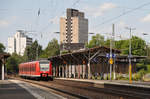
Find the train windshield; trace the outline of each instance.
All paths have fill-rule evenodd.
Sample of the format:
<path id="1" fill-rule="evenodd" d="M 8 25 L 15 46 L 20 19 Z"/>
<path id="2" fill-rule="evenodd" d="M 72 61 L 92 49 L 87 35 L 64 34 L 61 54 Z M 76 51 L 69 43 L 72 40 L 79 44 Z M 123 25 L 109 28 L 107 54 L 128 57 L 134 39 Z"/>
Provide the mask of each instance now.
<path id="1" fill-rule="evenodd" d="M 49 71 L 49 62 L 40 62 L 40 71 Z"/>

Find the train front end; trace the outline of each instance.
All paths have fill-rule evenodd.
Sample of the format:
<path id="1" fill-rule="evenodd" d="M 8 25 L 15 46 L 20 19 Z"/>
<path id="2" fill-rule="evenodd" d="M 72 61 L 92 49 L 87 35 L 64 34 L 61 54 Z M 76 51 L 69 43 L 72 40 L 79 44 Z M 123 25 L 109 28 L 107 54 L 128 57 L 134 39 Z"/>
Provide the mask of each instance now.
<path id="1" fill-rule="evenodd" d="M 39 61 L 40 71 L 40 75 L 41 79 L 53 80 L 52 69 L 52 65 L 50 61 Z"/>

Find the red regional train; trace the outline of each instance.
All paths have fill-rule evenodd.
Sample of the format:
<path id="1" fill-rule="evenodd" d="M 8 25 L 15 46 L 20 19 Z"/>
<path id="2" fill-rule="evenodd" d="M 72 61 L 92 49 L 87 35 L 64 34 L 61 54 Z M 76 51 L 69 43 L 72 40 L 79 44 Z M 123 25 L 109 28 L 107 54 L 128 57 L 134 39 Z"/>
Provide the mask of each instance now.
<path id="1" fill-rule="evenodd" d="M 23 77 L 24 78 L 35 78 L 37 80 L 45 79 L 46 80 L 53 80 L 52 71 L 52 65 L 50 61 L 46 60 L 41 60 L 39 61 L 35 61 L 31 62 L 21 63 L 19 66 L 19 76 Z"/>

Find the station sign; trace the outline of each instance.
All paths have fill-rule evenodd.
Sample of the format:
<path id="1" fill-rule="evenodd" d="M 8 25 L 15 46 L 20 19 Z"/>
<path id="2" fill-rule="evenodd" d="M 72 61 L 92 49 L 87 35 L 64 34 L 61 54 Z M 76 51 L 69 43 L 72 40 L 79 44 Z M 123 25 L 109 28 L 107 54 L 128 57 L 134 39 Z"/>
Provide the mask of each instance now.
<path id="1" fill-rule="evenodd" d="M 108 52 L 106 55 L 107 58 L 110 58 L 111 56 Z M 115 58 L 116 56 L 116 54 L 112 54 L 112 58 Z"/>

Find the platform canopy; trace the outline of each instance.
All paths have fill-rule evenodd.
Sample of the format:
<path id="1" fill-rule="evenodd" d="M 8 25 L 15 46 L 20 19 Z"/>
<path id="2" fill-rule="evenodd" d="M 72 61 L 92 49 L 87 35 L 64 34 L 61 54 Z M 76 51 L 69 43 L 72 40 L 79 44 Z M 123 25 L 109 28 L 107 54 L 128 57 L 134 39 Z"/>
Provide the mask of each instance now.
<path id="1" fill-rule="evenodd" d="M 8 58 L 10 55 L 7 53 L 0 53 L 0 60 L 1 62 L 4 58 L 4 60 Z"/>
<path id="2" fill-rule="evenodd" d="M 60 64 L 75 63 L 82 64 L 82 63 L 86 64 L 90 58 L 99 57 L 99 56 L 103 57 L 107 57 L 105 56 L 110 53 L 110 48 L 102 46 L 100 46 L 98 47 L 90 48 L 82 50 L 75 51 L 71 53 L 63 54 L 55 56 L 48 58 L 52 63 L 55 62 L 55 64 Z M 116 49 L 112 49 L 112 53 L 115 53 L 117 55 L 121 53 L 121 51 Z"/>
<path id="3" fill-rule="evenodd" d="M 102 59 L 102 58 L 106 60 L 104 61 L 108 61 L 110 57 L 110 48 L 102 46 L 100 46 L 98 47 L 90 48 L 82 50 L 79 50 L 71 53 L 63 54 L 55 56 L 53 56 L 49 58 L 48 58 L 52 63 L 56 65 L 71 64 L 87 64 L 89 61 L 90 59 L 92 64 L 93 61 L 96 61 L 96 59 Z M 128 58 L 130 58 L 126 55 L 120 55 L 121 51 L 116 49 L 112 49 L 113 57 L 115 57 L 116 61 L 121 62 L 128 62 Z M 142 59 L 144 59 L 147 57 L 143 56 L 133 56 L 131 57 L 132 61 L 133 62 L 137 62 Z"/>
<path id="4" fill-rule="evenodd" d="M 0 80 L 4 80 L 5 78 L 4 73 L 5 75 L 5 64 L 6 60 L 10 55 L 6 53 L 0 53 Z"/>

